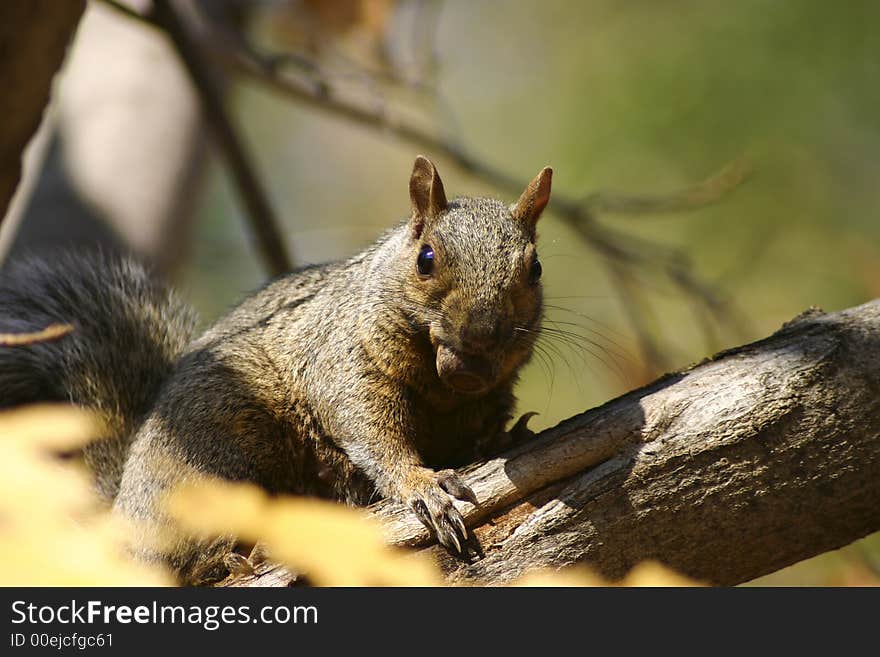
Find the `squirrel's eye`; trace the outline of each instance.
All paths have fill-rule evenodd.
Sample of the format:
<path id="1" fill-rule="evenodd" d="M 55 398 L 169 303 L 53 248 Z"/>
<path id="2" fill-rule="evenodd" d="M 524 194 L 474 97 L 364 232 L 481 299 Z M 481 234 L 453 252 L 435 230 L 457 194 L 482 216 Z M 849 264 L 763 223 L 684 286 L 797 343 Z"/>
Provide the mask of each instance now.
<path id="1" fill-rule="evenodd" d="M 417 258 L 417 269 L 419 274 L 423 276 L 428 276 L 433 272 L 435 258 L 433 248 L 428 245 L 423 245 Z"/>
<path id="2" fill-rule="evenodd" d="M 539 280 L 542 274 L 542 265 L 535 254 L 530 267 L 529 276 L 530 283 L 535 284 Z"/>

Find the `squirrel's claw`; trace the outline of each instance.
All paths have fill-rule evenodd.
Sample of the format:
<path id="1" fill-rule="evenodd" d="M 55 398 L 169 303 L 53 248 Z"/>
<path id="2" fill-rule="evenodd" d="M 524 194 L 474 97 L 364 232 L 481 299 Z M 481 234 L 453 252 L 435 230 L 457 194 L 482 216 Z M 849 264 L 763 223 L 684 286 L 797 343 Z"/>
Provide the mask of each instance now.
<path id="1" fill-rule="evenodd" d="M 520 416 L 508 433 L 512 439 L 514 445 L 520 444 L 534 438 L 536 434 L 532 430 L 528 428 L 528 423 L 532 417 L 539 415 L 537 412 L 526 412 Z"/>
<path id="2" fill-rule="evenodd" d="M 428 471 L 430 479 L 423 482 L 409 498 L 409 505 L 425 526 L 429 528 L 443 546 L 454 555 L 464 558 L 468 557 L 470 545 L 469 533 L 461 513 L 454 505 L 451 496 L 476 504 L 477 499 L 472 491 L 452 470 L 435 473 Z"/>
<path id="3" fill-rule="evenodd" d="M 268 548 L 265 543 L 257 541 L 253 547 L 248 557 L 249 563 L 253 566 L 257 566 L 265 562 L 269 559 L 269 553 Z"/>
<path id="4" fill-rule="evenodd" d="M 462 536 L 466 539 L 468 536 L 468 531 L 463 519 L 460 515 L 455 515 L 451 517 L 455 524 L 457 529 Z"/>
<path id="5" fill-rule="evenodd" d="M 265 544 L 261 542 L 256 542 L 247 557 L 238 552 L 230 552 L 224 555 L 223 559 L 223 563 L 231 575 L 244 576 L 254 575 L 257 567 L 268 560 L 268 549 Z"/>
<path id="6" fill-rule="evenodd" d="M 435 529 L 438 540 L 445 548 L 455 555 L 465 558 L 467 557 L 467 532 L 464 522 L 459 513 L 454 507 L 450 507 L 443 516 L 439 518 Z"/>
<path id="7" fill-rule="evenodd" d="M 467 530 L 462 517 L 458 511 L 450 502 L 441 509 L 429 511 L 428 505 L 424 499 L 418 497 L 410 505 L 425 526 L 429 528 L 443 546 L 456 556 L 466 557 L 467 553 L 462 546 L 467 547 Z"/>
<path id="8" fill-rule="evenodd" d="M 462 554 L 461 542 L 457 535 L 458 531 L 456 527 L 456 531 L 450 532 L 446 534 L 448 538 L 455 546 L 455 554 Z"/>
<path id="9" fill-rule="evenodd" d="M 230 552 L 225 555 L 222 562 L 232 575 L 253 575 L 255 571 L 254 566 L 248 558 L 235 552 Z"/>
<path id="10" fill-rule="evenodd" d="M 454 470 L 443 470 L 438 473 L 438 483 L 442 489 L 454 497 L 459 500 L 468 502 L 477 507 L 478 502 L 475 494 L 471 488 L 466 484 L 462 480 Z"/>

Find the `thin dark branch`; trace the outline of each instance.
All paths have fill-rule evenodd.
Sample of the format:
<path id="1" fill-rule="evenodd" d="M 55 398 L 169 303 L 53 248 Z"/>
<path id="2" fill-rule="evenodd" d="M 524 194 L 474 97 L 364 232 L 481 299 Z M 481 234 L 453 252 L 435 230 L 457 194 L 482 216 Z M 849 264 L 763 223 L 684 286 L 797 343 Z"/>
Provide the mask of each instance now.
<path id="1" fill-rule="evenodd" d="M 584 203 L 594 214 L 609 213 L 632 214 L 640 216 L 651 214 L 691 211 L 717 202 L 728 193 L 743 184 L 752 173 L 751 165 L 745 159 L 737 159 L 704 181 L 687 189 L 672 193 L 653 195 L 640 195 L 600 192 L 592 194 L 584 199 Z"/>
<path id="2" fill-rule="evenodd" d="M 155 0 L 152 18 L 169 36 L 193 82 L 201 101 L 202 108 L 234 179 L 240 195 L 246 206 L 254 239 L 263 261 L 271 275 L 275 276 L 290 270 L 292 266 L 277 219 L 259 179 L 255 174 L 253 164 L 225 107 L 224 97 L 217 73 L 203 53 L 201 45 L 196 41 L 173 0 Z"/>
<path id="3" fill-rule="evenodd" d="M 635 333 L 644 366 L 651 376 L 655 376 L 667 370 L 669 364 L 663 352 L 649 327 L 649 323 L 644 304 L 639 303 L 637 293 L 634 289 L 632 278 L 629 274 L 628 269 L 619 262 L 610 262 L 609 267 L 610 277 L 624 310 L 625 315 Z"/>
<path id="4" fill-rule="evenodd" d="M 101 0 L 102 3 L 120 13 L 126 17 L 155 27 L 155 24 L 146 16 L 125 4 L 116 0 Z"/>
<path id="5" fill-rule="evenodd" d="M 398 138 L 433 154 L 448 158 L 463 171 L 484 180 L 496 187 L 518 194 L 525 184 L 517 177 L 478 159 L 462 148 L 401 120 L 389 113 L 377 110 L 373 107 L 363 107 L 334 95 L 326 83 L 320 85 L 306 84 L 292 76 L 286 76 L 276 67 L 277 54 L 266 60 L 255 55 L 254 48 L 244 49 L 236 48 L 236 44 L 215 31 L 205 38 L 205 47 L 212 49 L 214 55 L 232 70 L 266 86 L 309 107 Z"/>

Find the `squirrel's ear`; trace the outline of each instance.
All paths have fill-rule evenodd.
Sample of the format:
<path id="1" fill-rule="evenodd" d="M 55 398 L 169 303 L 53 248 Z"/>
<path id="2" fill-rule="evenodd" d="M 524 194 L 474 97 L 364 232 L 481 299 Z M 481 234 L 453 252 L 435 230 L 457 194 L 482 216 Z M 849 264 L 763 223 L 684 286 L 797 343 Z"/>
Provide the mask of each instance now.
<path id="1" fill-rule="evenodd" d="M 530 182 L 516 203 L 511 208 L 511 213 L 516 220 L 527 222 L 533 231 L 537 221 L 550 199 L 552 174 L 552 168 L 547 166 Z"/>
<path id="2" fill-rule="evenodd" d="M 420 236 L 426 224 L 447 210 L 447 202 L 442 182 L 438 173 L 432 162 L 420 154 L 415 160 L 409 186 L 412 205 L 412 216 L 411 223 L 413 234 L 416 239 Z"/>

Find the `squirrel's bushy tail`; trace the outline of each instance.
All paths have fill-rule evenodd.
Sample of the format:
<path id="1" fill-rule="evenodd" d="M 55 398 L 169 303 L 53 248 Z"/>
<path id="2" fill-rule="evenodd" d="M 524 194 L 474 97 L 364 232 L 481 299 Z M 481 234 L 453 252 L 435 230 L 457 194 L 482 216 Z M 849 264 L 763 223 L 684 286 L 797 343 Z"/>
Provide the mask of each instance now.
<path id="1" fill-rule="evenodd" d="M 174 293 L 151 278 L 145 269 L 133 260 L 99 254 L 61 254 L 50 259 L 30 257 L 12 263 L 0 273 L 0 332 L 32 332 L 58 322 L 72 324 L 73 332 L 57 340 L 22 346 L 0 347 L 0 408 L 41 401 L 68 401 L 97 411 L 108 425 L 109 436 L 84 448 L 84 461 L 95 474 L 99 492 L 108 499 L 114 499 L 132 435 L 172 369 L 175 361 L 191 338 L 196 322 L 195 313 L 178 299 Z"/>

